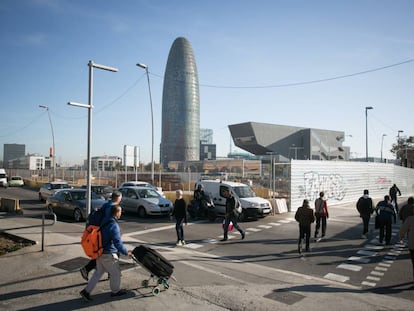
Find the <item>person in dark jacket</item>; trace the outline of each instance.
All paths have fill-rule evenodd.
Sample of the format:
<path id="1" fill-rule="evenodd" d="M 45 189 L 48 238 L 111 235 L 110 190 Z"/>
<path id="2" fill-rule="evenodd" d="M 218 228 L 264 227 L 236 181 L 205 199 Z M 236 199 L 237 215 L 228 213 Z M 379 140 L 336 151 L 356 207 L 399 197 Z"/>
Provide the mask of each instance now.
<path id="1" fill-rule="evenodd" d="M 363 192 L 363 196 L 359 198 L 358 203 L 357 201 L 356 207 L 362 219 L 363 223 L 363 229 L 362 236 L 360 236 L 364 239 L 367 238 L 366 234 L 368 233 L 369 225 L 369 223 L 371 215 L 374 211 L 373 201 L 372 200 L 369 196 L 369 192 L 366 188 Z"/>
<path id="2" fill-rule="evenodd" d="M 176 193 L 176 201 L 175 199 L 173 210 L 170 217 L 172 219 L 175 215 L 176 223 L 177 242 L 176 244 L 177 246 L 181 246 L 186 244 L 184 239 L 184 235 L 183 224 L 187 224 L 187 209 L 185 200 L 183 198 L 183 191 L 181 190 L 177 190 Z"/>
<path id="3" fill-rule="evenodd" d="M 400 220 L 404 223 L 407 218 L 412 215 L 414 215 L 414 199 L 413 197 L 409 197 L 406 204 L 403 206 L 402 207 L 399 212 L 399 216 Z"/>
<path id="4" fill-rule="evenodd" d="M 228 237 L 228 230 L 230 222 L 232 222 L 235 229 L 236 228 L 240 233 L 243 240 L 245 237 L 245 233 L 241 227 L 239 226 L 237 221 L 238 217 L 237 207 L 236 205 L 241 203 L 232 195 L 232 194 L 229 189 L 226 189 L 223 194 L 226 198 L 226 210 L 224 226 L 224 236 L 222 240 L 220 241 L 227 241 Z"/>
<path id="5" fill-rule="evenodd" d="M 310 243 L 311 228 L 311 224 L 315 221 L 315 217 L 313 209 L 309 205 L 309 201 L 305 199 L 303 202 L 302 206 L 298 208 L 295 214 L 295 218 L 298 223 L 299 221 L 299 230 L 298 251 L 301 255 L 302 247 L 302 241 L 305 237 L 306 252 L 310 251 L 309 243 Z"/>
<path id="6" fill-rule="evenodd" d="M 401 193 L 400 189 L 395 185 L 397 184 L 393 184 L 393 185 L 389 190 L 389 194 L 391 201 L 391 203 L 394 203 L 395 209 L 397 214 L 399 211 L 397 200 L 397 193 L 399 197 L 400 195 L 401 197 Z"/>
<path id="7" fill-rule="evenodd" d="M 194 190 L 193 195 L 193 202 L 192 200 L 193 207 L 195 214 L 195 219 L 197 219 L 201 216 L 203 207 L 203 200 L 205 196 L 205 194 L 203 188 L 201 184 L 198 184 L 196 189 Z"/>
<path id="8" fill-rule="evenodd" d="M 390 245 L 392 228 L 392 223 L 396 224 L 396 213 L 394 208 L 390 201 L 390 197 L 388 195 L 384 195 L 384 200 L 379 202 L 376 207 L 376 214 L 379 215 L 379 226 L 380 224 L 379 231 L 380 229 L 379 236 L 379 241 L 382 245 L 384 238 L 384 229 L 385 231 L 385 241 L 386 245 Z"/>
<path id="9" fill-rule="evenodd" d="M 115 297 L 124 295 L 128 292 L 120 288 L 121 278 L 121 273 L 119 263 L 119 254 L 130 256 L 132 256 L 132 252 L 126 249 L 121 239 L 121 234 L 120 227 L 117 220 L 121 217 L 122 207 L 118 205 L 111 206 L 110 215 L 103 220 L 103 223 L 109 223 L 101 230 L 102 238 L 102 243 L 104 246 L 103 254 L 96 259 L 96 269 L 92 277 L 85 288 L 79 294 L 87 301 L 92 301 L 90 294 L 104 273 L 107 272 L 111 275 L 110 279 L 111 297 Z"/>
<path id="10" fill-rule="evenodd" d="M 320 192 L 319 196 L 320 197 L 315 200 L 315 210 L 316 224 L 314 238 L 317 239 L 320 228 L 322 224 L 322 238 L 325 237 L 327 225 L 327 220 L 329 217 L 328 208 L 326 200 L 324 198 L 324 192 Z"/>

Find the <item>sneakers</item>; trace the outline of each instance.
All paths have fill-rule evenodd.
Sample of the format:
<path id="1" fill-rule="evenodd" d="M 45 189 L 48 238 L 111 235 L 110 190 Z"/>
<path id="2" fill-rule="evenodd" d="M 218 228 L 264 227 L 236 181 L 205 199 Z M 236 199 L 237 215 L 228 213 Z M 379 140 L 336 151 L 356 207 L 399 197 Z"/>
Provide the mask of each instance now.
<path id="1" fill-rule="evenodd" d="M 181 240 L 182 245 L 186 245 L 186 244 L 185 240 Z"/>
<path id="2" fill-rule="evenodd" d="M 111 295 L 111 297 L 115 297 L 122 296 L 128 293 L 127 292 L 125 289 L 122 289 L 117 292 L 115 293 L 112 292 Z"/>
<path id="3" fill-rule="evenodd" d="M 85 267 L 82 267 L 80 270 L 80 272 L 82 276 L 85 281 L 88 281 L 88 273 Z"/>
<path id="4" fill-rule="evenodd" d="M 361 237 L 362 239 L 366 239 L 368 237 L 364 234 L 362 234 Z"/>
<path id="5" fill-rule="evenodd" d="M 241 239 L 244 240 L 245 238 L 245 232 L 241 232 Z"/>
<path id="6" fill-rule="evenodd" d="M 92 301 L 92 300 L 89 293 L 88 293 L 85 289 L 81 291 L 80 294 L 83 299 L 88 302 L 91 301 Z"/>
<path id="7" fill-rule="evenodd" d="M 224 238 L 219 241 L 223 242 L 229 240 L 226 238 Z"/>
<path id="8" fill-rule="evenodd" d="M 183 244 L 181 240 L 180 240 L 178 241 L 177 241 L 176 245 L 178 246 L 182 246 Z"/>

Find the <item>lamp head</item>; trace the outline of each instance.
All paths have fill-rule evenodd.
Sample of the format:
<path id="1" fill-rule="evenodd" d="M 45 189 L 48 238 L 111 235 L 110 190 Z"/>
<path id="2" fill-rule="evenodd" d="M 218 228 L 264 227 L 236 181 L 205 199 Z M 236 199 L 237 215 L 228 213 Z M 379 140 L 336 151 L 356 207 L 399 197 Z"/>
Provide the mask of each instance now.
<path id="1" fill-rule="evenodd" d="M 140 63 L 138 63 L 135 65 L 143 69 L 147 69 L 149 67 L 147 65 Z"/>
<path id="2" fill-rule="evenodd" d="M 366 110 L 369 110 L 374 108 L 371 106 L 365 107 Z"/>
<path id="3" fill-rule="evenodd" d="M 44 105 L 39 105 L 40 108 L 48 109 L 48 106 Z"/>

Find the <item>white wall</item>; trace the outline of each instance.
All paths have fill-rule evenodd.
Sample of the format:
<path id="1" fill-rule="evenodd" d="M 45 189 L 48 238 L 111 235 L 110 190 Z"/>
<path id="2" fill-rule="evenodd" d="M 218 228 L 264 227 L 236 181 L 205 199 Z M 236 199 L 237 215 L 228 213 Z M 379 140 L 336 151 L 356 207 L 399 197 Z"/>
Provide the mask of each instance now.
<path id="1" fill-rule="evenodd" d="M 402 167 L 391 164 L 367 162 L 329 161 L 291 160 L 291 198 L 290 211 L 296 211 L 298 207 L 302 205 L 303 199 L 309 199 L 313 207 L 313 202 L 319 195 L 319 191 L 325 191 L 325 196 L 328 200 L 328 206 L 343 203 L 355 202 L 362 194 L 364 189 L 368 189 L 372 198 L 380 199 L 387 194 L 390 187 L 395 183 L 401 191 L 403 196 L 410 196 L 414 194 L 414 170 L 409 168 Z"/>

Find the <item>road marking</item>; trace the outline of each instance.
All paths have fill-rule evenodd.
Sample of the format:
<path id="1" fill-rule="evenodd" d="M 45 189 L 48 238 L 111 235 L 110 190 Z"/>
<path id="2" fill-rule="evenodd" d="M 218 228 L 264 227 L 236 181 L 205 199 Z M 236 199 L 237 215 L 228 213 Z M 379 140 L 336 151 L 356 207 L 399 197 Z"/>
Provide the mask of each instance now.
<path id="1" fill-rule="evenodd" d="M 388 260 L 393 260 L 393 261 L 397 258 L 394 256 L 387 256 L 387 255 L 383 257 Z"/>
<path id="2" fill-rule="evenodd" d="M 369 263 L 371 260 L 369 258 L 365 258 L 354 256 L 352 256 L 347 259 L 350 261 L 354 261 L 362 263 Z"/>
<path id="3" fill-rule="evenodd" d="M 245 230 L 254 232 L 258 232 L 262 231 L 262 229 L 252 228 L 248 228 Z"/>
<path id="4" fill-rule="evenodd" d="M 270 222 L 272 223 L 268 223 L 268 225 L 275 226 L 279 226 L 282 224 L 278 223 Z"/>
<path id="5" fill-rule="evenodd" d="M 378 251 L 383 249 L 384 247 L 379 245 L 367 244 L 363 247 L 365 248 L 374 250 L 378 250 Z"/>
<path id="6" fill-rule="evenodd" d="M 172 229 L 175 229 L 175 224 L 173 225 L 166 226 L 154 228 L 145 230 L 132 232 L 124 234 L 122 235 L 125 237 L 130 237 L 136 235 L 140 235 L 155 232 Z M 187 224 L 190 225 L 192 225 L 192 223 Z"/>
<path id="7" fill-rule="evenodd" d="M 383 260 L 384 263 L 390 264 L 394 263 L 394 260 Z"/>
<path id="8" fill-rule="evenodd" d="M 382 272 L 375 271 L 371 271 L 370 274 L 378 276 L 384 276 L 384 273 Z"/>
<path id="9" fill-rule="evenodd" d="M 335 281 L 343 283 L 349 280 L 350 278 L 346 276 L 336 274 L 332 273 L 329 273 L 325 275 L 324 278 L 334 281 Z"/>
<path id="10" fill-rule="evenodd" d="M 377 281 L 380 281 L 381 278 L 377 277 L 369 276 L 365 277 L 369 280 L 375 281 L 379 282 Z"/>
<path id="11" fill-rule="evenodd" d="M 377 264 L 380 266 L 385 267 L 389 267 L 392 265 L 390 264 L 381 262 L 382 263 Z"/>
<path id="12" fill-rule="evenodd" d="M 381 271 L 388 271 L 388 268 L 378 266 L 374 268 L 374 270 Z"/>
<path id="13" fill-rule="evenodd" d="M 377 252 L 362 250 L 360 250 L 356 253 L 360 255 L 371 256 L 376 256 L 377 254 Z"/>
<path id="14" fill-rule="evenodd" d="M 362 268 L 361 266 L 349 264 L 341 264 L 337 266 L 337 268 L 353 271 L 357 272 L 361 270 Z"/>
<path id="15" fill-rule="evenodd" d="M 203 247 L 203 245 L 194 243 L 187 243 L 189 244 L 185 244 L 184 247 L 192 249 L 197 249 Z"/>
<path id="16" fill-rule="evenodd" d="M 282 219 L 278 221 L 278 222 L 286 224 L 292 222 L 292 220 L 288 220 Z"/>
<path id="17" fill-rule="evenodd" d="M 365 281 L 364 280 L 361 284 L 366 286 L 375 287 L 376 285 L 376 283 L 369 282 Z"/>
<path id="18" fill-rule="evenodd" d="M 258 225 L 259 229 L 260 228 L 268 229 L 273 227 L 272 226 L 266 225 Z"/>

